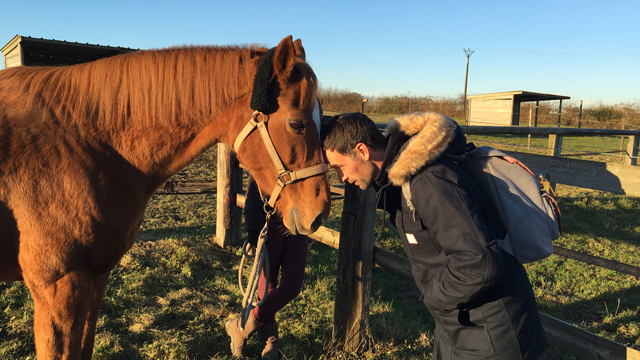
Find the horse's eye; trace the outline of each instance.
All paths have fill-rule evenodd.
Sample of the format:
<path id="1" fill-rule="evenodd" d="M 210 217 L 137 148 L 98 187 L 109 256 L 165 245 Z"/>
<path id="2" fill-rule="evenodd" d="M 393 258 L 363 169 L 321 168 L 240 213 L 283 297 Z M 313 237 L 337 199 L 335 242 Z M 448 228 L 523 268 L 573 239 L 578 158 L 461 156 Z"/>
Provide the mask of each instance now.
<path id="1" fill-rule="evenodd" d="M 296 119 L 292 119 L 288 121 L 288 125 L 294 130 L 300 132 L 304 130 L 305 126 L 304 122 L 302 120 Z"/>

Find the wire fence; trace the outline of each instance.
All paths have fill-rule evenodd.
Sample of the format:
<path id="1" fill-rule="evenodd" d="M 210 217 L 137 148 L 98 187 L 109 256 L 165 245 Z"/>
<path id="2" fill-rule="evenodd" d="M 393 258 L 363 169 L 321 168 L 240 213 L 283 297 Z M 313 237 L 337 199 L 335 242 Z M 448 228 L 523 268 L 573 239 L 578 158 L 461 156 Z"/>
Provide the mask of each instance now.
<path id="1" fill-rule="evenodd" d="M 590 151 L 583 149 L 574 149 L 562 147 L 562 157 L 581 156 L 597 155 L 599 156 L 601 155 L 615 157 L 622 161 L 623 160 L 629 158 L 638 159 L 638 156 L 633 156 L 628 154 L 626 150 L 600 151 Z M 536 149 L 546 151 L 550 148 L 546 146 L 542 146 L 526 145 L 489 140 L 481 139 L 474 139 L 473 142 L 480 142 L 512 147 L 532 149 Z M 574 153 L 565 153 L 567 152 L 576 152 Z"/>

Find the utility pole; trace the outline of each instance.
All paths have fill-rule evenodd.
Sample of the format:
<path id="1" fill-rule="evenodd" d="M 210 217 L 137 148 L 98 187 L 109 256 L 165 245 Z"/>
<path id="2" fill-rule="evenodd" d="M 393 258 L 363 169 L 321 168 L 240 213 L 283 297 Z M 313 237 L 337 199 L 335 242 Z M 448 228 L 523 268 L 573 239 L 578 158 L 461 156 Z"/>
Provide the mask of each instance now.
<path id="1" fill-rule="evenodd" d="M 474 53 L 474 51 L 470 49 L 463 49 L 464 52 L 467 58 L 466 66 L 465 81 L 464 85 L 463 102 L 463 107 L 465 115 L 465 119 L 468 120 L 467 111 L 467 103 L 466 99 L 467 89 L 467 82 L 468 76 L 469 60 L 470 56 Z"/>

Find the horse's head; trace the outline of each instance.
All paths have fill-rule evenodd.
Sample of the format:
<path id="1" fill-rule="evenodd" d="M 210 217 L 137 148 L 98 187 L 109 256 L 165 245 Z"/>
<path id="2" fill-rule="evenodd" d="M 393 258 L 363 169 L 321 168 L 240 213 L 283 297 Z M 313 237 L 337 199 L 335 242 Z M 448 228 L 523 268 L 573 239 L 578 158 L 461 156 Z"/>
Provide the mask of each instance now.
<path id="1" fill-rule="evenodd" d="M 282 217 L 285 225 L 294 234 L 311 234 L 327 219 L 330 209 L 330 191 L 319 138 L 319 122 L 322 115 L 316 96 L 317 80 L 311 68 L 305 61 L 305 54 L 300 40 L 293 41 L 291 36 L 287 36 L 276 48 L 270 50 L 263 55 L 257 68 L 252 95 L 251 108 L 256 111 L 233 145 L 239 161 L 251 171 L 263 194 Z"/>

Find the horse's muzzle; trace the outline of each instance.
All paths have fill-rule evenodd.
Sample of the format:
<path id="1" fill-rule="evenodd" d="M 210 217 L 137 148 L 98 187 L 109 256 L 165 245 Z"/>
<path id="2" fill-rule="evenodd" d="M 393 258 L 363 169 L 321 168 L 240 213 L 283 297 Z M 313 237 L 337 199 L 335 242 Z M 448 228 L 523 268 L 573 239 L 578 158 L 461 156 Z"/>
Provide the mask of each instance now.
<path id="1" fill-rule="evenodd" d="M 301 217 L 296 209 L 291 209 L 289 212 L 289 222 L 288 226 L 291 233 L 295 235 L 299 234 L 304 235 L 310 235 L 317 231 L 320 226 L 324 223 L 324 216 L 322 213 L 318 215 L 310 225 L 309 227 L 305 227 L 301 222 Z"/>

